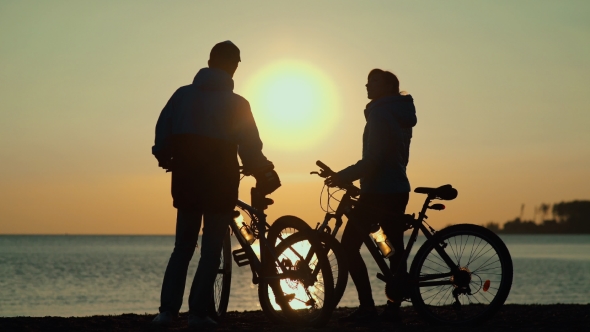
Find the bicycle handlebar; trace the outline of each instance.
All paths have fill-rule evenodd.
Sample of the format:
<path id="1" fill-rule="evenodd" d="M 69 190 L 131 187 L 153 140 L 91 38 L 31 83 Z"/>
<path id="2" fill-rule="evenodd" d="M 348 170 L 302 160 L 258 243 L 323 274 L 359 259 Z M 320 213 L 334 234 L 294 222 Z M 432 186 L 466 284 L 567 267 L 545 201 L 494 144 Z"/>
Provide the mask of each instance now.
<path id="1" fill-rule="evenodd" d="M 317 162 L 316 160 L 316 165 L 320 167 L 324 173 L 325 172 L 328 176 L 335 174 L 329 167 L 319 160 Z"/>
<path id="2" fill-rule="evenodd" d="M 326 178 L 330 176 L 334 175 L 337 173 L 332 170 L 325 164 L 319 160 L 317 162 L 316 160 L 316 165 L 320 167 L 320 172 L 311 172 L 311 174 L 316 174 L 320 176 L 321 177 Z M 339 187 L 346 190 L 351 196 L 355 197 L 359 195 L 360 193 L 360 189 L 355 186 L 351 183 L 350 183 L 338 186 Z"/>

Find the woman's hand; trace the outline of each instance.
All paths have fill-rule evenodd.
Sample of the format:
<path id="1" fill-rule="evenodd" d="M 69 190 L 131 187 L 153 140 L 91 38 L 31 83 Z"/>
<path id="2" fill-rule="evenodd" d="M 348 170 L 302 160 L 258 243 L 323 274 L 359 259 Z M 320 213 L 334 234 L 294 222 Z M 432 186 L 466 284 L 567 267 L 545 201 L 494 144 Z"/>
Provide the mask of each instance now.
<path id="1" fill-rule="evenodd" d="M 325 184 L 330 187 L 335 187 L 340 186 L 344 184 L 342 180 L 338 174 L 336 173 L 329 177 L 325 180 Z"/>

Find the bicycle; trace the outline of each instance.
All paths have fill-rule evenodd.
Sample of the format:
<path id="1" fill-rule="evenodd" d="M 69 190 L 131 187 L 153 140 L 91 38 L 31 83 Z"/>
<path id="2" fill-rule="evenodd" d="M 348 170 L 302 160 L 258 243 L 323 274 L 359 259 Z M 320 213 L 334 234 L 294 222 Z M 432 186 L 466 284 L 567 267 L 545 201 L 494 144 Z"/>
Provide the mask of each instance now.
<path id="1" fill-rule="evenodd" d="M 213 293 L 209 308 L 209 315 L 217 321 L 225 315 L 229 301 L 231 281 L 232 258 L 239 267 L 249 265 L 252 271 L 252 282 L 258 285 L 258 294 L 261 308 L 273 323 L 293 323 L 306 326 L 320 327 L 327 323 L 335 306 L 333 295 L 333 278 L 327 258 L 316 234 L 308 232 L 294 235 L 276 246 L 265 237 L 270 226 L 266 221 L 264 210 L 274 202 L 263 195 L 255 188 L 251 188 L 251 206 L 238 199 L 233 217 L 239 219 L 241 215 L 240 210 L 250 217 L 250 224 L 232 222 L 224 239 L 220 265 L 214 286 Z M 241 248 L 232 251 L 230 234 L 235 236 Z M 260 259 L 251 245 L 256 239 L 260 243 Z"/>
<path id="2" fill-rule="evenodd" d="M 403 258 L 397 266 L 389 267 L 375 242 L 367 234 L 364 243 L 382 272 L 376 276 L 385 283 L 385 293 L 388 299 L 394 301 L 410 300 L 420 316 L 430 323 L 452 325 L 475 324 L 483 322 L 497 312 L 504 303 L 510 291 L 513 275 L 513 268 L 510 253 L 501 239 L 491 231 L 481 226 L 469 224 L 452 225 L 438 232 L 426 223 L 428 209 L 441 210 L 445 208 L 442 204 L 431 204 L 433 200 L 454 200 L 459 192 L 450 185 L 445 185 L 437 188 L 418 187 L 413 192 L 427 195 L 418 217 L 408 214 L 404 215 L 405 230 L 411 230 L 410 240 L 403 252 Z M 361 190 L 349 183 L 339 186 L 339 190 L 345 190 L 336 210 L 326 212 L 324 220 L 316 226 L 315 231 L 322 234 L 327 234 L 334 239 L 343 222 L 342 215 L 349 219 Z M 269 231 L 269 239 L 278 238 L 287 239 L 298 231 L 305 231 L 311 228 L 302 220 L 292 219 L 275 222 Z M 409 273 L 402 268 L 408 257 L 420 230 L 427 239 L 415 254 Z M 320 161 L 316 161 L 321 171 L 311 173 L 326 178 L 336 173 Z M 335 288 L 340 292 L 347 284 L 340 285 L 341 280 L 335 278 L 336 282 Z M 329 221 L 335 219 L 335 227 L 330 230 Z M 342 294 L 337 292 L 336 297 L 339 302 Z M 338 261 L 344 261 L 346 257 L 338 257 Z"/>

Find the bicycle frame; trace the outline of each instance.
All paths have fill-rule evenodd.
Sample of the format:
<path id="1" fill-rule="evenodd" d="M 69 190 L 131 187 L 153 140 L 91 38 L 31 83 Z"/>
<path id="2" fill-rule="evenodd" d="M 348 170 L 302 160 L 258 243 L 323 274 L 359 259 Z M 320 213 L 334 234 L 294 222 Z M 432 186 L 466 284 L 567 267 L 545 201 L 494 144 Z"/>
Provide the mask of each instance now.
<path id="1" fill-rule="evenodd" d="M 507 298 L 512 281 L 513 269 L 509 251 L 498 236 L 480 226 L 467 224 L 451 226 L 437 233 L 426 221 L 428 209 L 443 210 L 444 204 L 430 204 L 435 200 L 451 200 L 457 197 L 458 191 L 448 184 L 435 188 L 418 187 L 415 192 L 427 195 L 417 217 L 413 214 L 397 215 L 360 198 L 360 189 L 349 183 L 342 183 L 337 174 L 319 160 L 315 164 L 320 167 L 319 172 L 310 172 L 328 180 L 325 182 L 346 191 L 334 211 L 329 204 L 323 222 L 317 224 L 315 231 L 323 236 L 330 235 L 332 244 L 343 222 L 341 216 L 346 216 L 353 225 L 361 221 L 352 208 L 365 208 L 379 216 L 375 219 L 394 219 L 404 231 L 411 230 L 408 243 L 400 248 L 395 257 L 396 262 L 393 266 L 388 265 L 378 246 L 364 227 L 359 227 L 366 236 L 362 239 L 380 269 L 377 278 L 385 282 L 385 294 L 390 301 L 397 302 L 410 299 L 420 315 L 430 322 L 456 325 L 471 324 L 485 320 L 498 310 Z M 408 271 L 404 271 L 410 254 L 420 232 L 426 237 L 426 241 L 420 247 Z M 476 258 L 471 262 L 471 256 L 465 265 L 461 265 L 461 258 L 472 234 L 474 239 L 471 245 L 472 253 L 475 246 Z M 289 223 L 285 222 L 280 226 L 285 229 L 292 228 L 297 230 L 304 227 L 298 223 Z M 490 257 L 484 262 L 470 268 L 470 264 L 491 251 Z M 466 314 L 458 314 L 464 304 L 475 304 Z M 485 294 L 490 288 L 490 278 L 495 285 L 494 291 L 490 291 L 491 301 Z M 332 231 L 329 226 L 332 219 L 336 221 Z M 436 303 L 432 303 L 444 289 L 444 292 Z M 468 236 L 463 248 L 463 234 Z M 339 248 L 341 258 L 346 257 Z M 427 261 L 438 266 L 433 268 Z M 327 192 L 331 199 L 334 193 Z M 492 257 L 496 260 L 488 263 Z M 475 244 L 475 238 L 480 241 Z M 436 262 L 428 258 L 435 258 Z M 487 267 L 494 263 L 494 267 Z M 449 240 L 454 238 L 456 242 Z"/>
<path id="2" fill-rule="evenodd" d="M 263 208 L 256 208 L 238 199 L 236 206 L 249 214 L 252 218 L 252 222 L 258 233 L 257 239 L 260 241 L 260 260 L 250 245 L 242 235 L 239 228 L 235 222 L 230 223 L 230 228 L 240 244 L 241 248 L 233 252 L 234 259 L 239 266 L 250 265 L 253 275 L 252 283 L 258 284 L 260 277 L 269 279 L 278 278 L 289 278 L 294 271 L 288 269 L 279 259 L 275 252 L 275 247 L 268 242 L 266 235 L 267 230 L 270 226 L 266 221 L 266 215 L 263 211 Z M 273 259 L 281 271 L 280 275 L 272 275 L 262 268 L 264 262 L 269 259 Z M 254 188 L 252 188 L 252 202 L 260 202 L 262 197 Z M 292 251 L 301 259 L 304 258 L 294 250 Z M 244 261 L 242 254 L 246 256 L 247 261 Z M 241 259 L 242 263 L 239 262 Z"/>
<path id="3" fill-rule="evenodd" d="M 434 237 L 435 231 L 431 228 L 429 231 L 424 224 L 424 221 L 427 217 L 426 212 L 434 198 L 428 195 L 425 200 L 417 219 L 412 218 L 412 222 L 407 225 L 408 229 L 413 229 L 407 245 L 403 252 L 402 258 L 396 267 L 394 271 L 389 267 L 377 246 L 368 234 L 364 241 L 364 243 L 382 272 L 376 276 L 384 282 L 391 282 L 400 271 L 403 262 L 407 262 L 414 243 L 420 230 L 429 241 Z M 343 223 L 342 216 L 346 216 L 349 221 L 355 219 L 351 219 L 350 214 L 352 208 L 357 202 L 347 190 L 334 213 L 326 213 L 324 220 L 315 227 L 318 232 L 326 232 L 329 228 L 329 223 L 332 218 L 336 220 L 334 229 L 330 232 L 331 236 L 335 237 Z M 438 244 L 434 248 L 448 266 L 451 272 L 446 273 L 429 275 L 418 280 L 419 286 L 430 286 L 451 284 L 451 280 L 432 282 L 428 281 L 451 276 L 459 269 L 444 250 L 444 246 Z"/>

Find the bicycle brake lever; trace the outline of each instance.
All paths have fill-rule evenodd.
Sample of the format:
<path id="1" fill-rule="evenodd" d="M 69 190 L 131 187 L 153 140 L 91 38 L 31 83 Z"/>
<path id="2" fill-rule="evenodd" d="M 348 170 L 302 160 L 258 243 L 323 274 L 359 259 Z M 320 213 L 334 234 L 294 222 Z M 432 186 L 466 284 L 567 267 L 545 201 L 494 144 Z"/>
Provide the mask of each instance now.
<path id="1" fill-rule="evenodd" d="M 319 172 L 313 171 L 309 173 L 312 174 L 317 174 L 318 176 L 321 174 L 317 173 Z"/>

